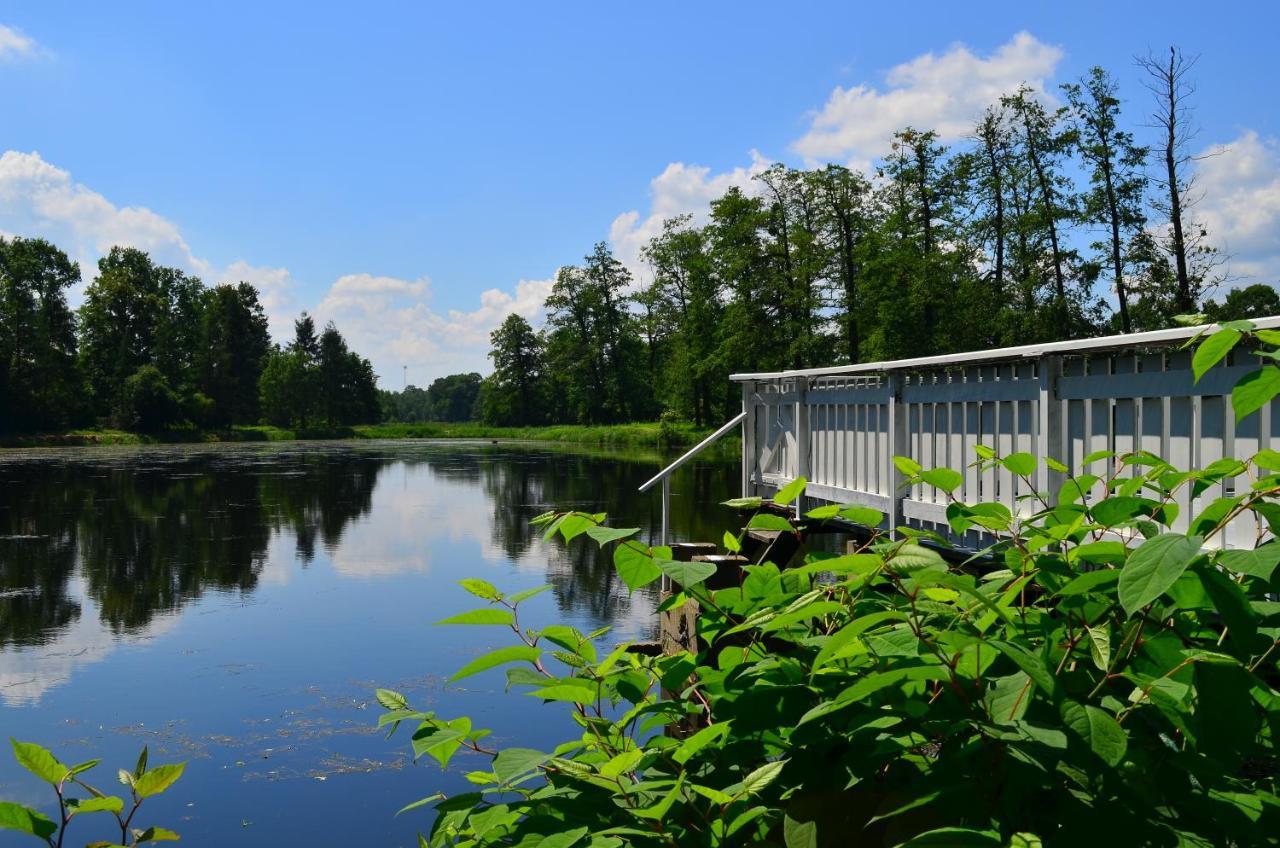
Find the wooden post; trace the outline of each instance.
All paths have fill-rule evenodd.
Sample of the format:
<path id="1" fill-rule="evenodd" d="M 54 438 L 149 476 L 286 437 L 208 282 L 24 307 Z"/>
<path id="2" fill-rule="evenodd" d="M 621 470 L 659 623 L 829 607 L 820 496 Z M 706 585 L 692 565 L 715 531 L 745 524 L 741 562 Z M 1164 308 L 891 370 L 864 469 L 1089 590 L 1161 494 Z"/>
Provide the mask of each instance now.
<path id="1" fill-rule="evenodd" d="M 1061 357 L 1054 355 L 1041 356 L 1038 365 L 1039 391 L 1038 403 L 1037 444 L 1039 465 L 1037 481 L 1038 487 L 1048 503 L 1052 505 L 1056 503 L 1057 494 L 1064 480 L 1063 474 L 1049 469 L 1044 463 L 1046 457 L 1065 463 L 1067 459 L 1065 448 L 1063 417 L 1063 405 L 1058 395 L 1057 384 L 1062 367 Z"/>
<path id="2" fill-rule="evenodd" d="M 795 477 L 810 477 L 810 442 L 809 411 L 807 403 L 808 378 L 797 378 L 796 390 L 797 396 L 795 407 L 794 424 L 796 436 L 796 466 Z M 805 498 L 802 494 L 795 499 L 794 506 L 797 519 L 803 516 Z"/>
<path id="3" fill-rule="evenodd" d="M 899 372 L 891 372 L 886 377 L 889 390 L 888 405 L 888 435 L 889 445 L 888 470 L 888 495 L 891 505 L 889 520 L 890 538 L 897 538 L 897 527 L 904 524 L 903 507 L 905 477 L 898 469 L 892 458 L 898 456 L 910 456 L 910 448 L 908 440 L 907 415 L 906 405 L 902 401 L 902 386 L 903 378 Z"/>

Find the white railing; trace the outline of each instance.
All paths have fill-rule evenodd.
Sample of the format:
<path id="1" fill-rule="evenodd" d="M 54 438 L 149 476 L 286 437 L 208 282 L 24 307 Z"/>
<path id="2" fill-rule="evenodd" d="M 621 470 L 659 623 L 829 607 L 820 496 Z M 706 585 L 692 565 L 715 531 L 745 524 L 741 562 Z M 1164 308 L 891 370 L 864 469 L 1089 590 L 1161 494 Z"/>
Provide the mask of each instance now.
<path id="1" fill-rule="evenodd" d="M 729 432 L 747 417 L 747 411 L 744 410 L 663 469 L 659 473 L 639 487 L 639 492 L 646 492 L 657 483 L 662 482 L 661 527 L 660 544 L 665 545 L 669 543 L 671 494 L 670 487 L 670 475 L 699 453 Z"/>
<path id="2" fill-rule="evenodd" d="M 744 391 L 743 496 L 766 495 L 801 475 L 809 481 L 805 500 L 861 503 L 884 511 L 887 528 L 910 525 L 946 533 L 946 494 L 926 485 L 906 486 L 891 458 L 909 456 L 924 467 L 947 466 L 962 472 L 965 480 L 954 495 L 964 502 L 999 501 L 1014 511 L 1024 507 L 1019 497 L 1038 491 L 1052 498 L 1064 479 L 1040 463 L 1031 486 L 1003 468 L 976 470 L 974 446 L 982 443 L 1003 455 L 1021 451 L 1058 460 L 1078 473 L 1084 469 L 1105 478 L 1116 471 L 1115 459 L 1101 459 L 1082 470 L 1082 458 L 1096 451 L 1150 451 L 1180 468 L 1201 468 L 1224 456 L 1245 459 L 1280 442 L 1280 401 L 1236 424 L 1229 395 L 1237 379 L 1257 367 L 1258 357 L 1240 350 L 1193 383 L 1190 351 L 1179 347 L 1205 328 L 1178 329 L 943 356 L 794 371 L 733 375 Z M 1243 478 L 1212 485 L 1195 498 L 1183 493 L 1176 526 L 1183 527 L 1215 498 L 1232 495 Z M 1228 526 L 1223 545 L 1253 547 L 1259 531 L 1251 519 Z M 1259 328 L 1280 327 L 1280 317 L 1254 321 Z"/>

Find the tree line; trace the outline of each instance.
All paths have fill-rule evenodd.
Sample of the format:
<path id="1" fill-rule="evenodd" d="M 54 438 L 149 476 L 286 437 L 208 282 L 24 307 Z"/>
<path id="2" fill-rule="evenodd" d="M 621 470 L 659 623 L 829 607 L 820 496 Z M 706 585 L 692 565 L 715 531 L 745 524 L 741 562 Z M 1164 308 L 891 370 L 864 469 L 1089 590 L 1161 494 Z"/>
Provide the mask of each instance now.
<path id="1" fill-rule="evenodd" d="M 668 219 L 642 252 L 653 279 L 641 287 L 602 242 L 577 266 L 561 268 L 546 303 L 547 321 L 539 333 L 520 316 L 511 316 L 491 335 L 494 372 L 481 386 L 477 412 L 490 423 L 613 422 L 653 418 L 666 411 L 705 425 L 727 419 L 741 402 L 728 374 L 904 358 L 1166 327 L 1175 315 L 1205 310 L 1217 318 L 1280 313 L 1276 289 L 1262 285 L 1231 291 L 1223 305 L 1202 298 L 1223 280 L 1222 261 L 1193 214 L 1199 196 L 1188 146 L 1193 130 L 1189 102 L 1193 61 L 1174 48 L 1168 55 L 1141 60 L 1151 91 L 1151 111 L 1136 122 L 1157 130 L 1141 140 L 1122 117 L 1119 85 L 1102 67 L 1061 88 L 1062 105 L 1053 107 L 1026 85 L 990 104 L 964 143 L 946 147 L 934 131 L 908 127 L 893 134 L 889 152 L 871 175 L 839 164 L 804 170 L 777 163 L 755 176 L 754 192 L 734 187 L 712 202 L 704 225 L 686 215 Z"/>
<path id="2" fill-rule="evenodd" d="M 44 239 L 0 238 L 0 432 L 54 430 L 89 424 L 107 424 L 132 430 L 151 431 L 180 426 L 217 427 L 265 422 L 282 426 L 341 426 L 377 420 L 380 414 L 375 377 L 370 362 L 349 349 L 339 330 L 331 323 L 318 333 L 313 319 L 304 313 L 295 324 L 295 340 L 284 346 L 273 344 L 257 290 L 246 282 L 206 287 L 199 278 L 155 263 L 145 251 L 117 246 L 99 260 L 97 277 L 88 285 L 82 305 L 74 311 L 67 302 L 67 291 L 80 283 L 80 268 L 63 251 Z"/>

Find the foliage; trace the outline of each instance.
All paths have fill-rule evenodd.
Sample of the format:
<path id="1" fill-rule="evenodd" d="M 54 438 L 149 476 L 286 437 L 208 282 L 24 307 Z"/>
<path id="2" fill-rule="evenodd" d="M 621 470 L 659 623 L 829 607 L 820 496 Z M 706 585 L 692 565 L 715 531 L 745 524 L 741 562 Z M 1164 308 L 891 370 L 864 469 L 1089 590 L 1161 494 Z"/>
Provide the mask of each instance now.
<path id="1" fill-rule="evenodd" d="M 119 840 L 91 842 L 95 848 L 133 847 L 146 843 L 179 840 L 178 834 L 160 826 L 141 828 L 134 825 L 134 819 L 144 801 L 168 790 L 183 774 L 185 763 L 149 766 L 148 750 L 144 747 L 134 769 L 118 771 L 119 782 L 128 789 L 127 797 L 109 795 L 86 782 L 83 776 L 99 764 L 99 759 L 66 766 L 38 744 L 11 739 L 14 755 L 20 765 L 53 788 L 57 799 L 59 820 L 54 820 L 31 808 L 14 803 L 0 801 L 0 829 L 9 829 L 30 835 L 51 846 L 62 848 L 72 820 L 96 813 L 111 813 L 119 830 Z"/>
<path id="2" fill-rule="evenodd" d="M 288 347 L 275 347 L 269 353 L 258 385 L 263 418 L 269 424 L 279 427 L 346 427 L 359 423 L 376 423 L 381 416 L 382 410 L 371 363 L 348 348 L 344 338 L 331 322 L 317 338 L 312 318 L 305 313 L 295 322 L 295 339 Z"/>
<path id="3" fill-rule="evenodd" d="M 82 384 L 76 366 L 75 316 L 66 303 L 66 291 L 80 282 L 79 266 L 69 260 L 65 253 L 43 239 L 0 238 L 0 432 L 28 429 L 48 422 L 60 427 L 75 423 L 85 413 Z"/>
<path id="4" fill-rule="evenodd" d="M 952 532 L 986 539 L 980 553 L 955 549 L 937 534 L 906 528 L 883 532 L 883 514 L 857 504 L 820 506 L 805 515 L 808 524 L 844 518 L 870 531 L 844 556 L 808 551 L 799 562 L 751 565 L 726 586 L 710 563 L 673 561 L 671 548 L 642 544 L 635 529 L 611 528 L 604 513 L 550 512 L 535 520 L 547 537 L 611 548 L 619 577 L 634 591 L 667 577 L 676 587 L 661 608 L 698 607 L 697 639 L 690 649 L 655 657 L 557 623 L 535 629 L 521 622 L 521 604 L 532 592 L 508 595 L 481 579 L 461 582 L 482 604 L 441 624 L 498 626 L 512 633 L 516 644 L 473 658 L 452 680 L 505 669 L 508 687 L 566 712 L 565 740 L 549 750 L 497 747 L 471 719 L 418 711 L 401 694 L 379 689 L 383 727 L 410 726 L 414 754 L 446 766 L 464 749 L 482 759 L 466 776 L 476 790 L 449 798 L 437 793 L 404 809 L 435 805 L 427 845 L 728 845 L 1071 846 L 1093 842 L 1152 845 L 1257 845 L 1271 842 L 1280 827 L 1276 734 L 1280 727 L 1280 541 L 1280 455 L 1273 450 L 1184 472 L 1148 453 L 1092 453 L 1075 475 L 1055 460 L 977 447 L 976 469 L 1005 468 L 1034 492 L 1041 470 L 1065 475 L 1060 492 L 1026 495 L 1015 512 L 1002 505 L 950 502 L 945 513 Z M 1200 374 L 1247 341 L 1262 343 L 1265 365 L 1242 380 L 1232 401 L 1240 418 L 1280 395 L 1274 354 L 1280 335 L 1241 322 L 1203 338 L 1195 357 Z M 749 526 L 798 532 L 790 505 L 805 489 L 801 478 L 777 493 L 773 506 L 753 497 L 729 503 L 754 513 Z M 958 489 L 961 474 L 896 459 L 906 483 Z M 1256 528 L 1255 550 L 1221 550 L 1216 543 L 1228 525 Z M 1181 506 L 1228 480 L 1228 491 L 1174 530 Z M 725 549 L 738 550 L 744 536 L 727 533 Z"/>
<path id="5" fill-rule="evenodd" d="M 435 379 L 426 390 L 413 385 L 407 386 L 399 393 L 379 389 L 379 402 L 384 420 L 406 423 L 417 423 L 433 421 L 454 423 L 476 420 L 481 406 L 480 396 L 483 379 L 479 373 L 471 373 L 449 375 Z"/>
<path id="6" fill-rule="evenodd" d="M 182 405 L 180 399 L 158 368 L 153 365 L 147 364 L 142 366 L 125 380 L 118 396 L 116 418 L 127 428 L 146 433 L 154 432 L 178 423 L 182 417 Z"/>

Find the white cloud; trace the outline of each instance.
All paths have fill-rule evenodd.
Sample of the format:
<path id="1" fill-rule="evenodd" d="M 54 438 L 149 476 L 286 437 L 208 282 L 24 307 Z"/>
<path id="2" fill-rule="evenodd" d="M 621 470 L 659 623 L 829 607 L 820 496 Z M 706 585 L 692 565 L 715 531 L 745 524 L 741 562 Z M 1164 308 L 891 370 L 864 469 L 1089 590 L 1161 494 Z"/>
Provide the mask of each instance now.
<path id="1" fill-rule="evenodd" d="M 176 223 L 143 206 L 118 206 L 37 154 L 9 150 L 0 155 L 0 233 L 48 238 L 80 263 L 86 284 L 94 275 L 97 259 L 117 244 L 147 250 L 158 263 L 178 267 L 198 275 L 211 284 L 246 281 L 257 287 L 276 339 L 291 337 L 293 319 L 302 307 L 298 283 L 286 267 L 259 266 L 240 259 L 222 268 L 195 254 Z M 398 385 L 401 366 L 408 364 L 412 380 L 424 383 L 437 376 L 462 370 L 487 371 L 488 334 L 511 312 L 536 321 L 552 280 L 520 280 L 511 291 L 494 288 L 481 292 L 477 309 L 440 312 L 430 307 L 431 282 L 426 276 L 415 281 L 357 272 L 334 280 L 313 312 L 320 321 L 334 320 L 355 350 L 370 358 L 388 386 Z"/>
<path id="2" fill-rule="evenodd" d="M 10 150 L 0 154 L 0 228 L 11 234 L 48 238 L 80 263 L 85 284 L 95 275 L 96 260 L 117 245 L 147 250 L 158 263 L 178 267 L 198 275 L 210 283 L 247 281 L 258 286 L 275 331 L 283 325 L 283 317 L 291 307 L 292 280 L 287 269 L 255 266 L 240 259 L 221 269 L 194 254 L 175 223 L 143 206 L 118 207 L 101 194 L 74 180 L 69 172 L 48 162 L 36 152 L 26 153 Z"/>
<path id="3" fill-rule="evenodd" d="M 35 53 L 37 48 L 36 42 L 16 29 L 0 24 L 0 61 L 29 56 Z"/>
<path id="4" fill-rule="evenodd" d="M 440 312 L 431 307 L 431 281 L 427 278 L 411 281 L 391 277 L 356 274 L 338 278 L 313 312 L 318 322 L 334 321 L 353 348 L 371 360 L 386 387 L 397 388 L 402 366 L 408 365 L 410 382 L 426 386 L 434 377 L 465 371 L 488 372 L 489 335 L 509 314 L 518 314 L 536 323 L 553 280 L 519 280 L 513 293 L 492 287 L 480 294 L 480 306 L 472 311 L 454 310 Z"/>
<path id="5" fill-rule="evenodd" d="M 907 126 L 936 130 L 943 141 L 960 139 L 970 133 L 975 121 L 985 108 L 1024 82 L 1047 97 L 1045 81 L 1051 77 L 1064 52 L 1058 47 L 1046 44 L 1023 31 L 986 57 L 979 57 L 963 45 L 956 45 L 940 55 L 928 53 L 894 67 L 886 74 L 884 90 L 865 83 L 847 88 L 837 86 L 821 111 L 816 114 L 807 133 L 793 143 L 792 150 L 810 160 L 842 160 L 863 166 L 888 152 L 892 133 Z"/>
<path id="6" fill-rule="evenodd" d="M 1256 131 L 1248 130 L 1230 143 L 1210 145 L 1199 157 L 1197 183 L 1202 199 L 1194 213 L 1206 225 L 1210 241 L 1230 256 L 1230 274 L 1244 284 L 1256 282 L 1280 284 L 1280 141 L 1274 138 L 1262 139 Z"/>
<path id="7" fill-rule="evenodd" d="M 663 221 L 681 214 L 692 214 L 695 224 L 702 224 L 708 216 L 710 203 L 735 186 L 750 192 L 754 190 L 753 176 L 767 168 L 770 162 L 753 149 L 750 153 L 751 163 L 747 166 L 716 174 L 708 167 L 677 162 L 670 163 L 663 172 L 651 180 L 649 213 L 644 216 L 637 210 L 628 211 L 616 217 L 610 228 L 609 239 L 616 257 L 638 278 L 643 278 L 645 271 L 640 260 L 640 251 L 650 240 L 661 232 Z"/>

